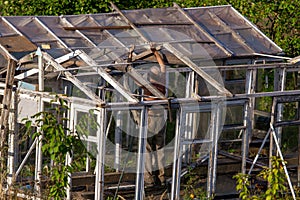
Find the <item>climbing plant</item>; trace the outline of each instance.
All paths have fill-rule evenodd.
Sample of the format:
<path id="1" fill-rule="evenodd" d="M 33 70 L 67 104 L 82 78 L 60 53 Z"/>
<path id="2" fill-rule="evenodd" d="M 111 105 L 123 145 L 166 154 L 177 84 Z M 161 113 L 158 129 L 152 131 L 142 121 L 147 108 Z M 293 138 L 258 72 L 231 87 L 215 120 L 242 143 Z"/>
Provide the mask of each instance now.
<path id="1" fill-rule="evenodd" d="M 31 134 L 32 127 L 37 127 L 36 131 L 32 134 L 33 138 L 42 138 L 37 142 L 42 142 L 42 148 L 43 156 L 53 161 L 50 167 L 50 175 L 49 179 L 50 181 L 47 187 L 49 195 L 48 199 L 56 199 L 58 200 L 66 197 L 66 188 L 68 185 L 68 177 L 70 173 L 71 173 L 80 166 L 79 163 L 82 163 L 85 156 L 76 156 L 79 158 L 77 160 L 73 160 L 72 164 L 66 164 L 66 158 L 68 154 L 71 156 L 75 154 L 80 155 L 86 155 L 85 149 L 79 137 L 75 134 L 71 133 L 69 129 L 65 126 L 68 121 L 68 118 L 64 117 L 65 113 L 69 110 L 64 100 L 60 98 L 56 98 L 55 100 L 51 102 L 51 107 L 47 110 L 36 114 L 26 120 L 25 125 L 27 132 Z M 59 105 L 54 103 L 59 102 Z"/>
<path id="2" fill-rule="evenodd" d="M 266 182 L 267 188 L 265 189 L 259 189 L 256 184 L 252 185 L 250 181 L 250 175 L 239 173 L 232 178 L 236 179 L 236 189 L 239 193 L 239 198 L 243 199 L 252 200 L 257 200 L 261 199 L 270 200 L 279 199 L 283 200 L 292 199 L 292 197 L 289 193 L 289 189 L 287 186 L 286 177 L 283 166 L 283 161 L 279 158 L 274 155 L 271 159 L 272 164 L 272 168 L 265 167 L 257 176 L 257 178 L 260 178 Z"/>

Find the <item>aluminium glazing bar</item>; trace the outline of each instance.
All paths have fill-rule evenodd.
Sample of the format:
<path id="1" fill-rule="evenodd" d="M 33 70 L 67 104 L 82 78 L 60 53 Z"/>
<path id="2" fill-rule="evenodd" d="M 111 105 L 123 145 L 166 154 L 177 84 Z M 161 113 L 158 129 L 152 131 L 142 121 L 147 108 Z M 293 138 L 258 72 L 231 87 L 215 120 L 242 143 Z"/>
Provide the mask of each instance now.
<path id="1" fill-rule="evenodd" d="M 176 123 L 175 142 L 174 147 L 173 166 L 172 175 L 171 194 L 171 200 L 179 200 L 180 198 L 180 193 L 179 195 L 180 189 L 180 178 L 181 170 L 182 150 L 182 144 L 181 142 L 184 131 L 186 120 L 186 113 L 182 110 L 181 106 L 177 111 L 176 118 Z"/>
<path id="2" fill-rule="evenodd" d="M 18 35 L 23 36 L 23 34 L 12 24 L 3 16 L 1 17 L 4 22 L 18 34 Z"/>
<path id="3" fill-rule="evenodd" d="M 203 28 L 190 17 L 178 4 L 174 3 L 174 7 L 177 8 L 178 11 L 187 18 L 190 22 L 194 24 L 195 27 L 207 37 L 213 41 L 215 42 L 216 46 L 218 46 L 223 52 L 229 56 L 232 56 L 233 54 L 233 52 L 224 47 L 217 39 L 212 36 Z"/>
<path id="4" fill-rule="evenodd" d="M 122 13 L 116 5 L 111 2 L 111 5 L 114 10 L 118 12 L 118 13 L 126 22 L 128 24 L 133 28 L 144 41 L 146 43 L 150 44 L 150 42 L 138 28 Z"/>
<path id="5" fill-rule="evenodd" d="M 72 51 L 72 49 L 68 47 L 68 45 L 59 38 L 50 28 L 41 21 L 38 17 L 34 17 L 35 20 L 48 32 L 56 39 L 59 43 L 70 51 Z"/>
<path id="6" fill-rule="evenodd" d="M 144 107 L 143 108 L 141 111 L 140 121 L 141 121 L 139 129 L 138 146 L 138 151 L 137 166 L 136 181 L 135 200 L 141 200 L 143 199 L 144 191 L 144 176 L 145 162 L 145 158 L 147 139 L 147 127 L 148 122 L 147 117 L 148 119 L 147 113 L 147 109 L 148 108 Z"/>
<path id="7" fill-rule="evenodd" d="M 229 8 L 231 9 L 239 16 L 249 25 L 256 31 L 264 37 L 264 39 L 268 40 L 271 43 L 280 51 L 282 51 L 282 49 L 274 42 L 268 37 L 251 22 L 240 13 L 235 9 L 232 7 Z"/>
<path id="8" fill-rule="evenodd" d="M 71 82 L 80 89 L 89 97 L 95 101 L 100 105 L 104 104 L 105 102 L 99 98 L 96 94 L 87 87 L 80 81 L 69 72 L 67 71 L 63 73 L 70 82 Z M 65 68 L 62 66 L 53 59 L 50 55 L 45 52 L 43 52 L 43 58 L 57 70 L 62 70 Z"/>
<path id="9" fill-rule="evenodd" d="M 94 70 L 103 78 L 110 84 L 128 100 L 128 101 L 133 102 L 138 102 L 138 100 L 126 89 L 117 81 L 108 73 L 102 68 L 100 67 L 95 67 L 95 69 Z M 97 65 L 97 63 L 92 59 L 84 52 L 83 52 L 78 56 L 85 61 L 88 65 L 93 66 Z"/>
<path id="10" fill-rule="evenodd" d="M 106 138 L 106 134 L 105 136 L 106 130 L 106 121 L 107 113 L 105 108 L 99 108 L 98 111 L 99 111 L 99 115 L 97 115 L 97 122 L 99 125 L 97 133 L 97 141 L 98 139 L 97 150 L 98 152 L 96 162 L 96 168 L 95 173 L 96 171 L 95 190 L 95 200 L 103 200 L 104 198 L 104 172 L 105 164 L 104 166 L 105 160 L 105 154 Z"/>
<path id="11" fill-rule="evenodd" d="M 227 96 L 232 96 L 231 92 L 230 92 L 221 84 L 214 79 L 199 67 L 189 58 L 180 52 L 175 48 L 172 45 L 165 43 L 163 46 L 170 52 L 174 55 L 184 63 L 192 69 L 199 75 L 203 78 L 210 84 L 218 90 L 218 91 Z"/>
<path id="12" fill-rule="evenodd" d="M 255 51 L 247 45 L 245 45 L 246 43 L 246 41 L 230 27 L 215 14 L 209 11 L 207 11 L 211 18 L 213 20 L 219 25 L 226 31 L 229 31 L 232 35 L 235 38 L 241 43 L 243 47 L 247 48 L 250 52 L 255 53 Z"/>

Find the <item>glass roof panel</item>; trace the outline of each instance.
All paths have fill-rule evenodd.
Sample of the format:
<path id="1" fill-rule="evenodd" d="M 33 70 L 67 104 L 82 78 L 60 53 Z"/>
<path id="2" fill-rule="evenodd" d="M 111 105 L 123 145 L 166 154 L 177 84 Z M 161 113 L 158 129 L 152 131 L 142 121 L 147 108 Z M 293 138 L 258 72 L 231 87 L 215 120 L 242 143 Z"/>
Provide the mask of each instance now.
<path id="1" fill-rule="evenodd" d="M 69 47 L 71 48 L 84 47 L 91 47 L 92 45 L 78 33 L 75 31 L 70 31 L 63 28 L 68 26 L 68 25 L 62 21 L 60 17 L 56 16 L 42 16 L 37 18 L 43 22 L 41 23 L 43 23 L 58 37 Z"/>
<path id="2" fill-rule="evenodd" d="M 59 44 L 56 38 L 43 27 L 33 18 L 35 17 L 24 16 L 20 17 L 19 16 L 15 17 L 6 17 L 7 20 L 28 38 L 29 38 L 30 41 L 34 43 L 38 46 L 40 46 L 40 44 L 47 44 L 51 43 L 51 48 L 63 48 L 63 46 Z"/>
<path id="3" fill-rule="evenodd" d="M 16 32 L 5 22 L 5 20 L 4 22 L 2 18 L 0 18 L 0 35 L 1 37 L 6 36 L 10 36 L 15 35 L 18 33 Z"/>

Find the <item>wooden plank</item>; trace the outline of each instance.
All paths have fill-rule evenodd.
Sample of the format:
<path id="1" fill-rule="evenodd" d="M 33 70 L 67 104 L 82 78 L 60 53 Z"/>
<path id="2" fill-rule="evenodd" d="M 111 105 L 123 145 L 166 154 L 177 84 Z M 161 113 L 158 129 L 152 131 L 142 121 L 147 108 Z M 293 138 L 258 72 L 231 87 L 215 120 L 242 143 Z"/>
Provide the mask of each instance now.
<path id="1" fill-rule="evenodd" d="M 137 27 L 120 11 L 116 5 L 111 2 L 111 5 L 114 10 L 118 12 L 118 13 L 126 22 L 128 24 L 135 30 L 138 34 L 146 43 L 150 43 L 150 42 Z"/>
<path id="2" fill-rule="evenodd" d="M 135 61 L 151 55 L 153 53 L 152 50 L 148 49 L 150 50 L 147 50 L 139 54 L 135 55 L 133 55 L 131 61 L 134 62 Z"/>
<path id="3" fill-rule="evenodd" d="M 35 68 L 31 69 L 14 77 L 16 80 L 21 80 L 25 78 L 35 74 L 39 72 L 39 70 Z"/>
<path id="4" fill-rule="evenodd" d="M 149 90 L 152 94 L 159 98 L 164 99 L 166 99 L 164 95 L 165 94 L 162 94 L 159 90 L 152 86 L 150 82 L 149 82 L 143 77 L 135 70 L 134 69 L 133 67 L 129 66 L 128 68 L 128 72 L 130 76 L 134 79 L 144 87 Z"/>
<path id="5" fill-rule="evenodd" d="M 9 131 L 8 123 L 9 119 L 9 115 L 10 111 L 13 88 L 14 79 L 14 75 L 16 67 L 16 61 L 12 59 L 10 59 L 8 63 L 7 69 L 6 84 L 4 91 L 3 99 L 2 101 L 3 109 L 1 109 L 0 124 L 0 158 L 5 158 L 7 153 L 7 147 L 6 149 L 7 139 L 7 135 Z M 1 171 L 6 169 L 6 164 L 5 159 L 1 159 L 0 163 L 0 167 Z M 5 180 L 4 176 L 0 176 L 0 184 L 2 184 L 3 185 Z"/>
<path id="6" fill-rule="evenodd" d="M 19 61 L 11 54 L 10 53 L 4 46 L 0 44 L 0 53 L 5 56 L 7 60 L 12 60 L 16 62 Z"/>
<path id="7" fill-rule="evenodd" d="M 73 27 L 63 27 L 64 29 L 69 31 L 82 30 L 104 30 L 119 29 L 131 29 L 131 26 L 91 26 L 81 27 L 75 26 Z"/>
<path id="8" fill-rule="evenodd" d="M 78 50 L 74 51 L 76 52 L 72 52 L 60 57 L 55 59 L 56 62 L 60 64 L 69 60 L 77 56 L 82 52 Z M 39 70 L 35 68 L 33 69 L 31 69 L 27 71 L 16 76 L 15 75 L 15 79 L 20 80 L 24 79 L 25 78 L 35 74 L 39 72 Z"/>
<path id="9" fill-rule="evenodd" d="M 265 117 L 269 117 L 272 115 L 268 112 L 257 110 L 255 110 L 253 111 L 255 115 L 263 116 Z"/>

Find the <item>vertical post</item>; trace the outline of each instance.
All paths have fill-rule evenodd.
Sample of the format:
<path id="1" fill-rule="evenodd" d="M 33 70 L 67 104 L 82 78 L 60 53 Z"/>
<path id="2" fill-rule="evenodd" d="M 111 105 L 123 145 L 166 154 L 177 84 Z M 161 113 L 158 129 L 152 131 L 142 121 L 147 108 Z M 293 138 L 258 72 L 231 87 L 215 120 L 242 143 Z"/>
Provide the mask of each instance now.
<path id="1" fill-rule="evenodd" d="M 13 97 L 14 101 L 13 108 L 14 112 L 10 114 L 8 126 L 9 126 L 8 133 L 8 157 L 7 166 L 8 170 L 7 181 L 8 187 L 12 185 L 15 178 L 15 160 L 17 152 L 15 152 L 16 148 L 15 135 L 17 126 L 16 119 L 16 96 L 18 95 L 14 94 Z"/>
<path id="2" fill-rule="evenodd" d="M 68 125 L 67 123 L 68 129 L 71 130 L 66 133 L 68 134 L 72 134 L 74 131 L 74 104 L 70 102 L 68 102 L 68 106 L 69 110 L 68 115 Z M 66 192 L 67 194 L 66 200 L 71 200 L 71 194 L 72 180 L 71 173 L 68 173 L 68 184 L 66 188 Z M 72 158 L 70 154 L 69 153 L 66 155 L 66 159 L 65 164 L 66 166 L 70 166 L 72 161 Z"/>
<path id="3" fill-rule="evenodd" d="M 90 172 L 90 168 L 91 166 L 90 165 L 91 163 L 89 155 L 87 153 L 86 157 L 86 161 L 85 165 L 86 163 L 85 168 L 85 172 Z M 86 147 L 87 151 L 89 152 L 91 147 L 90 146 L 90 142 L 87 142 Z"/>
<path id="4" fill-rule="evenodd" d="M 103 200 L 104 186 L 104 170 L 105 154 L 106 134 L 105 136 L 106 128 L 106 110 L 103 108 L 99 108 L 99 113 L 97 116 L 97 122 L 100 126 L 99 128 L 98 126 L 97 137 L 98 145 L 97 143 L 98 150 L 97 160 L 96 167 L 96 171 L 95 190 L 95 200 Z"/>
<path id="5" fill-rule="evenodd" d="M 42 163 L 42 136 L 41 134 L 38 138 L 38 142 L 36 143 L 36 147 L 35 166 L 35 190 L 40 197 L 41 195 L 41 183 Z M 39 71 L 38 78 L 38 90 L 41 92 L 45 91 L 44 90 L 44 76 L 43 61 L 41 49 L 38 47 L 36 54 L 38 57 L 38 67 Z M 44 109 L 44 103 L 42 97 L 40 97 L 39 102 L 39 112 L 42 112 Z"/>
<path id="6" fill-rule="evenodd" d="M 276 75 L 274 81 L 275 81 L 274 85 L 274 89 L 278 91 L 284 91 L 285 86 L 286 74 L 286 68 L 281 68 L 274 70 L 276 71 Z M 279 121 L 281 121 L 283 116 L 283 106 L 282 104 L 278 104 L 276 116 L 276 120 Z M 278 142 L 281 147 L 282 133 L 282 127 L 277 127 L 276 130 L 278 141 Z"/>
<path id="7" fill-rule="evenodd" d="M 270 134 L 269 149 L 269 166 L 270 170 L 272 167 L 272 163 L 271 159 L 273 155 L 274 147 L 274 143 L 273 134 Z M 273 100 L 271 110 L 271 115 L 270 124 L 272 124 L 273 125 L 275 121 L 275 115 L 277 108 L 276 110 L 277 104 L 277 102 L 276 97 L 273 97 Z"/>
<path id="8" fill-rule="evenodd" d="M 300 126 L 298 126 L 298 158 L 297 173 L 297 186 L 300 187 L 300 152 L 299 154 L 300 150 Z M 298 119 L 300 119 L 300 115 L 299 102 L 297 102 L 297 111 Z"/>
<path id="9" fill-rule="evenodd" d="M 172 177 L 171 196 L 171 200 L 179 200 L 180 198 L 180 177 L 181 171 L 182 151 L 182 137 L 184 133 L 185 126 L 186 120 L 186 113 L 182 110 L 184 110 L 182 105 L 177 112 L 176 121 L 176 129 L 175 138 L 174 151 L 173 164 Z"/>
<path id="10" fill-rule="evenodd" d="M 137 157 L 138 155 L 137 162 L 137 168 L 136 181 L 135 200 L 141 200 L 143 199 L 144 187 L 144 178 L 145 158 L 146 149 L 147 137 L 147 129 L 148 125 L 147 114 L 147 109 L 148 108 L 144 107 L 143 108 L 141 111 L 140 121 L 141 121 L 139 128 L 138 147 L 138 152 Z"/>
<path id="11" fill-rule="evenodd" d="M 6 84 L 3 97 L 2 104 L 3 107 L 1 111 L 0 122 L 1 131 L 0 136 L 0 167 L 1 173 L 6 173 L 6 169 L 5 165 L 6 165 L 5 159 L 7 154 L 7 149 L 6 147 L 7 143 L 6 138 L 7 140 L 7 135 L 9 131 L 8 123 L 10 111 L 12 94 L 14 80 L 14 76 L 16 67 L 16 61 L 11 59 L 9 59 L 7 69 L 7 73 L 5 82 Z M 4 181 L 4 176 L 0 176 L 0 183 L 3 187 L 4 186 L 5 180 Z"/>
<path id="12" fill-rule="evenodd" d="M 211 147 L 208 149 L 210 150 L 209 155 L 208 165 L 207 182 L 207 197 L 210 197 L 212 194 L 212 182 L 213 164 L 214 159 L 213 161 L 214 154 L 213 150 L 214 140 L 214 133 L 215 125 L 216 113 L 214 112 L 215 106 L 216 105 L 212 105 L 213 107 L 211 111 L 210 124 L 210 135 Z"/>
<path id="13" fill-rule="evenodd" d="M 120 170 L 121 156 L 121 149 L 122 133 L 121 129 L 122 121 L 121 117 L 122 117 L 121 111 L 117 111 L 116 123 L 115 136 L 115 161 L 114 166 L 117 172 Z"/>
<path id="14" fill-rule="evenodd" d="M 38 85 L 39 91 L 44 91 L 44 76 L 43 61 L 43 56 L 40 48 L 38 46 L 37 52 L 36 50 L 36 54 L 38 57 L 38 68 L 39 72 L 38 76 L 39 74 L 38 81 Z"/>
<path id="15" fill-rule="evenodd" d="M 250 101 L 245 101 L 244 106 L 244 118 L 243 123 L 246 128 L 243 130 L 242 143 L 242 161 L 241 172 L 244 174 L 246 174 L 246 166 L 247 162 L 246 161 L 248 156 L 249 148 L 249 142 L 250 134 L 252 129 L 251 124 L 251 117 L 249 113 L 251 112 L 250 109 Z"/>
<path id="16" fill-rule="evenodd" d="M 218 147 L 218 141 L 219 135 L 221 131 L 220 127 L 223 107 L 220 102 L 215 102 L 212 106 L 211 123 L 210 121 L 211 127 L 211 135 L 212 145 L 210 153 L 209 163 L 208 170 L 207 192 L 207 197 L 212 197 L 215 192 L 216 180 L 216 175 Z"/>
<path id="17" fill-rule="evenodd" d="M 250 96 L 249 101 L 245 101 L 244 108 L 244 118 L 243 123 L 246 128 L 243 135 L 242 142 L 242 170 L 241 168 L 242 173 L 246 174 L 246 160 L 248 156 L 249 146 L 249 140 L 252 134 L 252 131 L 254 127 L 254 123 L 252 123 L 254 120 L 254 114 L 255 98 L 251 97 Z M 254 92 L 255 92 L 255 87 L 257 70 L 255 69 L 247 69 L 246 76 L 245 94 L 250 94 Z"/>
<path id="18" fill-rule="evenodd" d="M 190 139 L 194 136 L 192 135 L 194 131 L 193 129 L 194 119 L 193 121 L 194 114 L 192 113 L 187 113 L 186 121 L 187 127 L 184 132 L 185 134 L 184 138 L 189 139 Z M 194 76 L 195 76 L 194 72 L 189 72 L 188 75 L 186 82 L 187 82 L 186 88 L 186 92 L 185 96 L 186 98 L 190 98 L 192 96 L 194 85 Z M 184 157 L 184 162 L 189 163 L 191 158 L 190 159 L 192 146 L 186 146 L 186 145 L 181 148 L 183 148 L 183 152 L 185 152 Z"/>
<path id="19" fill-rule="evenodd" d="M 14 95 L 14 126 L 13 124 L 14 130 L 14 142 L 19 141 L 20 135 L 20 125 L 18 123 L 18 110 L 19 96 L 17 92 L 15 92 Z M 14 148 L 14 171 L 15 173 L 17 169 L 17 165 L 18 165 L 20 161 L 20 157 L 21 157 L 19 153 L 19 143 L 17 143 Z"/>
<path id="20" fill-rule="evenodd" d="M 121 157 L 121 153 L 122 135 L 122 129 L 121 131 L 122 123 L 122 111 L 115 111 L 117 112 L 116 119 L 115 137 L 115 157 L 114 166 L 117 172 L 120 170 Z M 117 94 L 118 95 L 117 98 L 120 99 L 121 99 L 119 95 Z"/>

